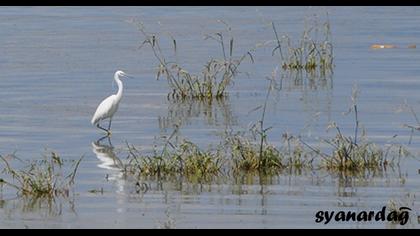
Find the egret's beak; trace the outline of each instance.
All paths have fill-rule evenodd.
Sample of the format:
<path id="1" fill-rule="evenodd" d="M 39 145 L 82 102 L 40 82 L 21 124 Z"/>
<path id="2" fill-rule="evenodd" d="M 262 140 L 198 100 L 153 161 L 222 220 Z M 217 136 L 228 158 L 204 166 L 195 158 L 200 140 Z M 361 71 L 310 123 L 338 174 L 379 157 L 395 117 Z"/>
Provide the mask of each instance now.
<path id="1" fill-rule="evenodd" d="M 125 73 L 123 75 L 127 78 L 135 78 L 133 76 Z"/>

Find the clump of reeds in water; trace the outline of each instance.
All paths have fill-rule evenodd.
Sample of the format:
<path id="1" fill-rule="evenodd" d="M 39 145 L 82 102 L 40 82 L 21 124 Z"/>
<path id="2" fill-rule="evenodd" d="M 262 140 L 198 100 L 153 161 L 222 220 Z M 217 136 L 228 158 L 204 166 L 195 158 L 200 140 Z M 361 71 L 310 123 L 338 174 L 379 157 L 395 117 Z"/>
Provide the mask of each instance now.
<path id="1" fill-rule="evenodd" d="M 281 67 L 285 70 L 290 70 L 295 71 L 304 70 L 310 74 L 314 75 L 318 74 L 325 75 L 332 72 L 334 65 L 334 52 L 331 37 L 331 30 L 328 18 L 328 12 L 326 22 L 320 25 L 316 19 L 309 25 L 305 25 L 304 30 L 299 40 L 295 43 L 287 34 L 281 37 L 279 36 L 274 22 L 272 22 L 272 27 L 275 37 L 276 46 L 273 50 L 272 54 L 274 55 L 277 50 L 280 57 L 280 61 Z M 319 33 L 323 35 L 323 38 L 318 38 Z"/>
<path id="2" fill-rule="evenodd" d="M 180 145 L 172 147 L 164 147 L 162 152 L 155 151 L 153 155 L 145 155 L 138 150 L 132 145 L 128 145 L 129 151 L 129 161 L 123 169 L 125 174 L 138 178 L 151 177 L 158 179 L 164 179 L 184 177 L 188 180 L 194 182 L 210 182 L 214 180 L 218 177 L 224 177 L 228 176 L 232 173 L 235 175 L 264 175 L 271 176 L 276 175 L 287 169 L 300 171 L 303 169 L 312 167 L 312 162 L 315 157 L 312 152 L 303 152 L 303 146 L 295 142 L 291 143 L 292 138 L 287 138 L 288 147 L 277 148 L 266 141 L 265 140 L 261 147 L 259 141 L 236 134 L 228 137 L 225 143 L 218 145 L 216 149 L 202 149 L 192 142 L 184 140 Z"/>
<path id="3" fill-rule="evenodd" d="M 340 128 L 334 124 L 337 131 L 336 137 L 328 141 L 332 148 L 331 154 L 322 160 L 321 166 L 332 171 L 356 173 L 366 170 L 383 170 L 390 166 L 394 165 L 395 160 L 400 160 L 401 157 L 410 155 L 409 153 L 402 145 L 394 144 L 390 145 L 387 147 L 382 147 L 370 141 L 364 136 L 362 136 L 358 143 L 352 136 L 347 137 L 343 136 L 340 131 Z"/>
<path id="4" fill-rule="evenodd" d="M 337 132 L 336 137 L 323 141 L 328 144 L 327 150 L 322 150 L 309 145 L 301 139 L 287 133 L 283 134 L 283 143 L 279 148 L 269 142 L 267 133 L 272 127 L 265 127 L 265 118 L 267 103 L 271 91 L 274 87 L 274 76 L 271 80 L 264 104 L 254 110 L 262 109 L 262 114 L 260 120 L 251 126 L 250 132 L 239 132 L 232 134 L 226 130 L 224 141 L 214 150 L 206 150 L 199 148 L 196 144 L 185 140 L 179 145 L 174 145 L 169 141 L 176 131 L 167 140 L 161 152 L 155 151 L 153 155 L 144 155 L 133 146 L 129 145 L 130 161 L 125 168 L 125 173 L 140 177 L 151 177 L 164 178 L 185 176 L 188 180 L 209 181 L 217 177 L 233 175 L 234 176 L 252 175 L 263 176 L 274 176 L 286 171 L 298 174 L 304 170 L 325 169 L 333 173 L 338 173 L 348 175 L 358 175 L 367 171 L 385 171 L 388 166 L 392 167 L 397 160 L 398 163 L 401 157 L 411 155 L 402 145 L 396 144 L 381 146 L 367 139 L 366 131 L 362 128 L 362 134 L 360 135 L 357 101 L 358 90 L 355 86 L 351 97 L 352 103 L 348 113 L 354 112 L 355 126 L 354 135 L 347 136 L 342 133 L 338 125 L 333 122 L 328 128 L 334 128 Z"/>
<path id="5" fill-rule="evenodd" d="M 265 141 L 263 143 L 255 142 L 251 139 L 244 138 L 243 136 L 236 135 L 229 138 L 231 154 L 231 159 L 233 163 L 232 168 L 233 173 L 242 174 L 277 175 L 287 170 L 290 172 L 300 172 L 304 169 L 311 169 L 313 160 L 316 157 L 313 152 L 304 150 L 303 146 L 293 137 L 284 134 L 283 137 L 286 145 L 284 145 L 279 148 Z"/>
<path id="6" fill-rule="evenodd" d="M 129 151 L 129 163 L 124 168 L 124 172 L 139 178 L 144 177 L 154 177 L 159 179 L 163 178 L 180 177 L 184 176 L 190 180 L 203 181 L 208 181 L 222 173 L 223 161 L 222 157 L 218 151 L 204 150 L 200 149 L 197 145 L 189 141 L 185 140 L 179 145 L 176 146 L 170 143 L 169 139 L 161 152 L 154 151 L 154 155 L 144 155 L 132 145 L 128 145 Z"/>
<path id="7" fill-rule="evenodd" d="M 396 160 L 399 161 L 401 157 L 409 156 L 410 154 L 404 146 L 399 144 L 391 144 L 387 146 L 381 146 L 368 140 L 365 129 L 362 130 L 362 134 L 359 138 L 359 132 L 360 126 L 358 116 L 357 98 L 358 94 L 358 90 L 357 86 L 354 86 L 351 98 L 352 104 L 348 112 L 349 113 L 353 112 L 355 121 L 354 136 L 344 136 L 338 125 L 334 121 L 327 127 L 335 129 L 337 133 L 335 137 L 329 140 L 324 140 L 331 148 L 331 154 L 327 154 L 319 152 L 323 158 L 321 162 L 321 167 L 331 171 L 338 172 L 358 173 L 367 170 L 386 170 L 387 166 L 392 166 Z"/>
<path id="8" fill-rule="evenodd" d="M 194 73 L 190 72 L 176 61 L 172 61 L 168 60 L 160 45 L 160 36 L 156 34 L 148 33 L 142 23 L 136 22 L 139 30 L 145 38 L 140 47 L 147 45 L 152 49 L 153 53 L 159 64 L 155 74 L 157 79 L 163 76 L 166 77 L 171 90 L 168 94 L 168 99 L 185 99 L 189 98 L 196 99 L 220 99 L 226 96 L 226 89 L 232 82 L 235 77 L 239 72 L 238 69 L 242 62 L 248 57 L 254 63 L 252 53 L 255 49 L 250 50 L 238 57 L 234 55 L 234 44 L 235 40 L 232 34 L 231 27 L 224 22 L 220 21 L 226 25 L 226 30 L 211 34 L 205 34 L 205 40 L 210 39 L 214 40 L 219 44 L 221 52 L 220 58 L 213 58 L 206 62 L 202 69 L 201 73 Z M 175 54 L 177 53 L 177 40 L 170 34 Z"/>
<path id="9" fill-rule="evenodd" d="M 245 135 L 233 135 L 228 138 L 228 141 L 231 152 L 234 172 L 257 172 L 265 174 L 276 174 L 285 169 L 300 169 L 312 166 L 313 157 L 311 152 L 304 153 L 301 143 L 293 142 L 298 140 L 287 134 L 282 135 L 286 145 L 280 148 L 278 148 L 268 142 L 268 131 L 273 127 L 265 127 L 265 119 L 267 104 L 271 92 L 275 87 L 275 75 L 274 71 L 272 77 L 268 78 L 270 82 L 264 103 L 261 107 L 254 109 L 255 110 L 262 108 L 261 119 L 251 127 L 251 133 L 254 138 L 255 139 L 245 138 Z"/>
<path id="10" fill-rule="evenodd" d="M 299 138 L 286 133 L 283 136 L 283 145 L 279 147 L 269 144 L 267 137 L 267 132 L 271 127 L 266 128 L 264 125 L 264 119 L 270 88 L 267 94 L 266 100 L 263 106 L 262 116 L 259 122 L 253 125 L 252 132 L 255 138 L 251 139 L 239 134 L 228 136 L 228 146 L 231 152 L 232 168 L 234 172 L 262 173 L 271 175 L 280 173 L 285 170 L 292 170 L 299 171 L 303 169 L 309 169 L 318 168 L 325 169 L 334 173 L 343 173 L 353 175 L 357 175 L 366 171 L 386 171 L 387 167 L 392 167 L 400 161 L 401 157 L 405 157 L 410 155 L 409 151 L 401 144 L 390 144 L 382 146 L 370 141 L 367 137 L 365 129 L 362 129 L 362 133 L 360 136 L 360 124 L 358 114 L 358 107 L 357 102 L 358 90 L 357 86 L 354 86 L 351 98 L 352 103 L 348 113 L 354 113 L 355 127 L 353 136 L 345 136 L 334 121 L 328 128 L 334 128 L 337 132 L 335 137 L 328 140 L 322 140 L 329 145 L 326 153 L 308 144 Z M 316 166 L 314 166 L 314 160 L 321 160 L 316 162 Z"/>
<path id="11" fill-rule="evenodd" d="M 75 162 L 73 167 L 70 172 L 66 175 L 64 169 L 64 161 L 59 155 L 52 151 L 49 156 L 45 155 L 42 160 L 32 161 L 33 162 L 24 161 L 14 156 L 12 160 L 16 160 L 25 165 L 23 170 L 12 167 L 11 162 L 1 155 L 0 158 L 4 164 L 4 168 L 2 173 L 6 175 L 6 178 L 0 178 L 2 184 L 16 189 L 19 196 L 27 196 L 37 198 L 52 198 L 60 196 L 68 197 L 72 187 L 78 167 L 82 158 Z"/>

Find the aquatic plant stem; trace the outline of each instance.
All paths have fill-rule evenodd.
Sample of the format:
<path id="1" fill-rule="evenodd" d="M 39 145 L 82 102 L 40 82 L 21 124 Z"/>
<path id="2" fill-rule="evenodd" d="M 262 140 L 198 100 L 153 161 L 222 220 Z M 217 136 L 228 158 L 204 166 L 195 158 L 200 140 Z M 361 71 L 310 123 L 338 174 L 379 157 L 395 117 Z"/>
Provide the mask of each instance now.
<path id="1" fill-rule="evenodd" d="M 265 103 L 264 101 L 262 116 L 260 122 L 260 138 L 261 136 L 260 143 L 260 149 L 259 151 L 260 155 L 259 155 L 261 166 L 265 166 L 265 160 L 263 157 L 263 150 L 264 142 L 266 138 L 266 131 L 264 128 L 264 123 L 266 110 L 268 99 L 269 98 L 272 87 L 273 80 L 270 80 L 270 82 L 267 93 L 265 99 Z"/>
<path id="2" fill-rule="evenodd" d="M 355 129 L 354 144 L 358 145 L 357 144 L 357 140 L 358 130 L 359 124 L 358 115 L 357 104 L 354 104 L 355 120 Z"/>

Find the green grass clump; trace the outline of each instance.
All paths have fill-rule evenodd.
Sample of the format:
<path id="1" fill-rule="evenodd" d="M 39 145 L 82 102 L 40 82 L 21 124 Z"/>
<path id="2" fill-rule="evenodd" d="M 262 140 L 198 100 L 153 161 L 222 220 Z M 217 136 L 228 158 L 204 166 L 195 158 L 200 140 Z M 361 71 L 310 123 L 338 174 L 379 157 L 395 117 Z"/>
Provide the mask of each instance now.
<path id="1" fill-rule="evenodd" d="M 161 178 L 185 176 L 190 179 L 194 179 L 198 180 L 211 178 L 220 174 L 223 166 L 223 160 L 218 152 L 206 151 L 201 150 L 199 147 L 191 142 L 184 140 L 180 145 L 171 150 L 166 146 L 160 155 L 156 152 L 151 156 L 142 155 L 134 146 L 129 146 L 130 152 L 130 161 L 125 169 L 126 173 L 133 174 L 138 177 L 154 177 Z"/>
<path id="2" fill-rule="evenodd" d="M 360 172 L 366 170 L 378 170 L 386 168 L 388 165 L 392 165 L 395 159 L 396 153 L 398 157 L 406 156 L 407 154 L 406 150 L 400 145 L 392 145 L 387 148 L 381 147 L 374 143 L 364 140 L 356 144 L 352 138 L 353 137 L 345 137 L 339 134 L 329 142 L 332 146 L 332 154 L 327 158 L 322 160 L 321 166 L 331 171 L 338 172 L 342 171 L 351 172 Z M 390 152 L 397 152 L 390 156 L 394 158 L 388 158 Z"/>
<path id="3" fill-rule="evenodd" d="M 321 26 L 315 19 L 312 25 L 306 26 L 299 41 L 297 43 L 293 43 L 290 37 L 286 35 L 280 38 L 277 32 L 274 22 L 272 22 L 272 27 L 276 40 L 276 46 L 273 50 L 273 55 L 278 50 L 280 55 L 281 65 L 284 70 L 305 70 L 305 71 L 313 74 L 317 71 L 322 75 L 331 72 L 334 66 L 334 58 L 333 45 L 331 39 L 331 30 L 328 18 L 328 12 L 327 15 L 327 19 Z M 320 31 L 325 36 L 321 39 L 317 38 Z"/>
<path id="4" fill-rule="evenodd" d="M 304 149 L 295 137 L 289 137 L 286 133 L 284 136 L 285 144 L 278 148 L 265 140 L 262 144 L 238 135 L 229 138 L 232 162 L 232 169 L 234 173 L 242 172 L 263 174 L 268 175 L 276 175 L 286 170 L 293 171 L 300 171 L 307 168 L 312 168 L 312 163 L 315 156 L 313 152 Z"/>
<path id="5" fill-rule="evenodd" d="M 199 149 L 196 145 L 190 142 L 184 142 L 180 147 L 182 151 L 179 157 L 182 161 L 184 173 L 186 175 L 194 176 L 217 175 L 220 173 L 223 161 L 217 153 L 216 154 L 209 151 L 203 151 Z"/>
<path id="6" fill-rule="evenodd" d="M 248 57 L 253 62 L 252 52 L 256 49 L 251 49 L 244 54 L 238 57 L 234 56 L 234 38 L 231 33 L 231 27 L 222 21 L 227 27 L 226 33 L 222 31 L 215 33 L 205 35 L 205 40 L 210 39 L 214 40 L 220 45 L 221 53 L 221 58 L 212 58 L 206 62 L 200 73 L 192 73 L 178 63 L 177 60 L 173 61 L 168 60 L 161 47 L 158 35 L 146 32 L 145 28 L 142 23 L 137 22 L 138 28 L 145 38 L 140 48 L 147 44 L 152 49 L 153 53 L 159 64 L 156 71 L 156 78 L 158 79 L 162 76 L 166 77 L 171 90 L 168 94 L 168 99 L 176 100 L 192 98 L 201 100 L 208 99 L 219 99 L 226 96 L 226 88 L 230 85 L 237 74 L 239 73 L 238 68 L 243 61 Z M 177 49 L 177 40 L 170 34 L 176 59 Z M 230 35 L 227 38 L 226 34 Z"/>
<path id="7" fill-rule="evenodd" d="M 265 117 L 268 100 L 271 92 L 275 87 L 274 72 L 272 78 L 268 78 L 270 82 L 265 99 L 264 104 L 254 110 L 262 108 L 261 119 L 251 127 L 251 132 L 255 140 L 246 139 L 238 135 L 233 135 L 232 137 L 228 138 L 230 147 L 232 151 L 233 169 L 235 172 L 240 171 L 256 171 L 267 174 L 275 174 L 286 168 L 293 169 L 299 169 L 313 165 L 312 164 L 312 158 L 310 158 L 310 153 L 304 153 L 302 147 L 299 143 L 295 143 L 292 151 L 290 141 L 295 139 L 284 134 L 285 141 L 287 141 L 287 148 L 281 148 L 279 149 L 269 143 L 267 139 L 268 135 L 268 132 L 272 127 L 265 128 Z"/>
<path id="8" fill-rule="evenodd" d="M 366 170 L 377 170 L 386 169 L 388 165 L 393 165 L 397 156 L 399 161 L 401 157 L 411 155 L 401 144 L 392 144 L 387 147 L 382 147 L 372 142 L 367 139 L 366 131 L 363 128 L 361 137 L 359 137 L 359 126 L 357 98 L 359 92 L 357 86 L 354 85 L 351 98 L 352 104 L 349 109 L 348 113 L 354 113 L 355 127 L 353 136 L 344 136 L 339 127 L 334 121 L 328 128 L 334 128 L 337 132 L 336 137 L 330 140 L 325 140 L 332 148 L 330 155 L 322 154 L 323 159 L 320 166 L 334 172 L 346 172 L 355 173 L 362 172 Z"/>
<path id="9" fill-rule="evenodd" d="M 18 160 L 26 165 L 24 170 L 18 170 L 12 167 L 7 159 L 1 155 L 0 158 L 5 165 L 2 173 L 11 178 L 11 181 L 1 179 L 1 183 L 14 188 L 18 191 L 17 194 L 23 196 L 28 196 L 38 198 L 53 198 L 59 196 L 68 197 L 70 192 L 71 187 L 74 183 L 74 179 L 79 165 L 82 158 L 77 161 L 69 174 L 65 175 L 63 168 L 64 163 L 62 158 L 53 151 L 50 156 L 44 156 L 42 160 L 30 162 L 26 162 L 16 158 L 13 160 Z"/>
<path id="10" fill-rule="evenodd" d="M 286 166 L 291 170 L 295 170 L 300 171 L 303 169 L 313 168 L 313 162 L 317 154 L 310 150 L 306 150 L 302 144 L 298 139 L 292 136 L 291 136 L 286 133 L 286 134 L 283 135 L 283 138 L 287 144 L 287 149 L 283 152 L 286 154 L 284 160 L 284 165 Z M 293 149 L 290 148 L 293 146 Z"/>
<path id="11" fill-rule="evenodd" d="M 324 155 L 320 165 L 321 167 L 333 172 L 345 172 L 356 176 L 359 173 L 364 173 L 366 170 L 371 171 L 382 171 L 399 163 L 400 159 L 411 155 L 409 151 L 401 144 L 390 144 L 381 146 L 368 140 L 365 131 L 359 141 L 353 137 L 346 137 L 341 134 L 340 129 L 336 126 L 337 132 L 336 137 L 330 140 L 325 140 L 331 147 L 331 155 Z"/>
<path id="12" fill-rule="evenodd" d="M 249 172 L 263 171 L 266 173 L 277 173 L 284 168 L 282 161 L 283 157 L 280 152 L 274 146 L 270 145 L 264 146 L 262 152 L 260 152 L 260 146 L 238 136 L 236 136 L 230 139 L 231 145 L 232 154 L 233 168 L 234 172 L 242 171 Z"/>

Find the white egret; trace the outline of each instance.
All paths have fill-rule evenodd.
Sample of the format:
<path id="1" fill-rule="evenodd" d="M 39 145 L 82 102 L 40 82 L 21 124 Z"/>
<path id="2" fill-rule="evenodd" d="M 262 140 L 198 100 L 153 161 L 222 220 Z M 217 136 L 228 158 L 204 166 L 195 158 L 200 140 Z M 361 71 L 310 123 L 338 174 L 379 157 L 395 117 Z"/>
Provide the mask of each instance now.
<path id="1" fill-rule="evenodd" d="M 123 91 L 123 84 L 121 80 L 119 80 L 123 77 L 132 77 L 120 70 L 119 69 L 118 71 L 116 71 L 114 75 L 114 79 L 118 86 L 118 92 L 108 97 L 101 102 L 97 108 L 95 113 L 91 121 L 92 125 L 96 125 L 96 127 L 105 131 L 106 131 L 108 136 L 111 134 L 110 129 L 113 116 L 116 112 L 118 109 L 119 104 L 121 100 Z M 99 122 L 103 120 L 109 118 L 109 124 L 108 129 L 106 129 L 100 126 Z"/>

